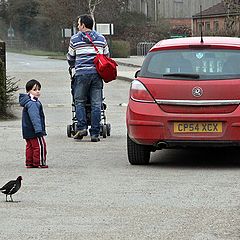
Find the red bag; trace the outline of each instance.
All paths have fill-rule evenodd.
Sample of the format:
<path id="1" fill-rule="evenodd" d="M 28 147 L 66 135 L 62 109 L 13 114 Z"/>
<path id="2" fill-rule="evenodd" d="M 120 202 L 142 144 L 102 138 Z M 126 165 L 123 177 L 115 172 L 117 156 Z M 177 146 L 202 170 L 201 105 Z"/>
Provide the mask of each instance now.
<path id="1" fill-rule="evenodd" d="M 116 79 L 117 77 L 117 68 L 118 64 L 114 60 L 107 56 L 103 54 L 100 54 L 97 47 L 94 44 L 91 37 L 87 34 L 86 35 L 92 44 L 97 53 L 97 54 L 94 60 L 94 63 L 96 67 L 96 69 L 98 73 L 104 81 L 106 83 L 111 82 L 111 81 Z"/>
<path id="2" fill-rule="evenodd" d="M 106 55 L 97 53 L 96 58 L 95 56 L 94 62 L 97 71 L 104 81 L 106 83 L 107 83 L 111 81 L 116 79 L 117 77 L 117 64 L 114 60 L 107 56 Z"/>

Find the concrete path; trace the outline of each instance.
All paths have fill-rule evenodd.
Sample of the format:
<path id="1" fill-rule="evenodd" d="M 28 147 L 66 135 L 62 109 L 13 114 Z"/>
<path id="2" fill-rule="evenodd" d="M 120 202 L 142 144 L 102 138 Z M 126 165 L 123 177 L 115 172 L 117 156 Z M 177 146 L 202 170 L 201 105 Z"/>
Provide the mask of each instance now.
<path id="1" fill-rule="evenodd" d="M 117 58 L 113 59 L 118 63 L 118 79 L 124 80 L 131 81 L 134 79 L 135 72 L 140 69 L 143 62 L 144 58 L 143 56 L 132 56 L 128 58 Z"/>

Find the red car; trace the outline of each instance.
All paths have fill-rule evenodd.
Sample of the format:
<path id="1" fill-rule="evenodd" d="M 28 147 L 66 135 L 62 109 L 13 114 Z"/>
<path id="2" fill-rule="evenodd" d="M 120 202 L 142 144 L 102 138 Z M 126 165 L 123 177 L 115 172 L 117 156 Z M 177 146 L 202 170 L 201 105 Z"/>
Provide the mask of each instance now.
<path id="1" fill-rule="evenodd" d="M 240 147 L 240 38 L 218 37 L 197 37 L 192 37 L 188 38 L 163 40 L 159 42 L 149 51 L 144 60 L 141 70 L 136 73 L 135 80 L 132 81 L 130 91 L 129 102 L 126 115 L 127 131 L 127 139 L 128 159 L 131 164 L 148 164 L 150 159 L 150 153 L 153 151 L 168 148 L 205 147 Z"/>

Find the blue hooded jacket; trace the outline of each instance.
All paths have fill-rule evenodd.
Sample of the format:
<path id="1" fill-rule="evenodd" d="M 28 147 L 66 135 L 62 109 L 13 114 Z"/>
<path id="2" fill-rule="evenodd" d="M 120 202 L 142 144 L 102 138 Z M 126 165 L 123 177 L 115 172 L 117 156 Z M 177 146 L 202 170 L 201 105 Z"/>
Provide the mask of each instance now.
<path id="1" fill-rule="evenodd" d="M 24 139 L 28 139 L 45 136 L 46 135 L 45 124 L 45 116 L 43 110 L 43 108 L 41 103 L 37 98 L 36 101 L 32 100 L 30 96 L 27 94 L 20 94 L 19 97 L 19 102 L 22 107 L 23 107 L 22 116 L 22 134 Z"/>

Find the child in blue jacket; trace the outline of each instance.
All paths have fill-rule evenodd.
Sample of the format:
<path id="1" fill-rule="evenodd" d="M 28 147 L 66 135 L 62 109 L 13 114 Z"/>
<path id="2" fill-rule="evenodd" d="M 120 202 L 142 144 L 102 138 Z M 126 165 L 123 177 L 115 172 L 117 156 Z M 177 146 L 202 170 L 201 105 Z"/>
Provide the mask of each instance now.
<path id="1" fill-rule="evenodd" d="M 46 136 L 45 123 L 45 118 L 43 110 L 43 106 L 39 100 L 40 95 L 41 85 L 37 80 L 33 79 L 26 82 L 26 90 L 27 94 L 19 94 L 19 104 L 23 107 L 22 116 L 22 133 L 23 137 L 26 141 L 26 168 L 48 168 L 48 165 L 46 165 L 46 153 L 47 155 L 46 146 L 46 142 L 44 136 Z"/>

